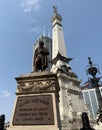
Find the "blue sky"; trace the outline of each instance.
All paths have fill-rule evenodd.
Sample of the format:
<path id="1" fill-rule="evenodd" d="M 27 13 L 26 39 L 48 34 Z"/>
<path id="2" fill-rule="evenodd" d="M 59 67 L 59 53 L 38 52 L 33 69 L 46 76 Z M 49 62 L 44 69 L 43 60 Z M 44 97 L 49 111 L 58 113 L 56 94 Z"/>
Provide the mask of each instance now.
<path id="1" fill-rule="evenodd" d="M 49 29 L 51 32 L 51 20 L 53 13 L 53 7 L 55 4 L 58 8 L 58 13 L 62 14 L 63 20 L 62 22 L 63 26 L 64 36 L 65 40 L 68 57 L 73 57 L 73 59 L 70 63 L 70 65 L 73 70 L 84 83 L 87 79 L 85 71 L 85 67 L 88 63 L 87 59 L 90 55 L 94 63 L 99 64 L 101 74 L 102 72 L 102 62 L 101 58 L 102 42 L 102 0 L 0 0 L 0 57 L 0 114 L 6 114 L 6 121 L 10 121 L 13 106 L 15 99 L 16 83 L 15 78 L 22 74 L 25 74 L 31 72 L 32 64 L 32 60 L 33 44 L 43 32 L 44 27 L 47 35 Z"/>

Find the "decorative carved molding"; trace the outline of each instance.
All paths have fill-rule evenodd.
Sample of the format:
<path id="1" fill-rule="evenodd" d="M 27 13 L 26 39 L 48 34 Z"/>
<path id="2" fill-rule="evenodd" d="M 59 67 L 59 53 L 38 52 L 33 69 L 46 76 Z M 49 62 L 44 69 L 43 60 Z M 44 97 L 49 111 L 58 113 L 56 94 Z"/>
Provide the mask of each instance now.
<path id="1" fill-rule="evenodd" d="M 53 80 L 48 80 L 46 81 L 41 81 L 31 82 L 23 83 L 19 83 L 17 87 L 17 92 L 23 93 L 24 92 L 37 92 L 45 90 L 54 90 L 56 85 L 56 82 Z"/>

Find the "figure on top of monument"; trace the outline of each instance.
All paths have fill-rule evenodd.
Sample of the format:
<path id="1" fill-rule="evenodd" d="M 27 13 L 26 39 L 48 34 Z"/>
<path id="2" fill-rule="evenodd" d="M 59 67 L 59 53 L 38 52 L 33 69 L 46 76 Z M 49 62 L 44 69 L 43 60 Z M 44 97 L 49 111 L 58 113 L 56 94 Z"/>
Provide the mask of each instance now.
<path id="1" fill-rule="evenodd" d="M 47 48 L 45 47 L 44 46 L 44 42 L 42 41 L 39 42 L 39 47 L 35 50 L 34 57 L 33 68 L 34 66 L 34 71 L 40 71 L 38 70 L 43 71 L 48 67 L 48 62 L 47 55 L 49 55 L 49 52 Z"/>

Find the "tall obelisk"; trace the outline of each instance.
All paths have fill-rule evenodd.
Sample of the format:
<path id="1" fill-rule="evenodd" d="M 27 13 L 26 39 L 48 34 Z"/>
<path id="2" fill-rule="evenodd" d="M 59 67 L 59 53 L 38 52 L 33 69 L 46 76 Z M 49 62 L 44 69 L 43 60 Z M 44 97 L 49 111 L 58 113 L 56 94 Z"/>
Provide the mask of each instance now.
<path id="1" fill-rule="evenodd" d="M 54 14 L 52 18 L 52 58 L 53 62 L 51 71 L 52 70 L 54 72 L 56 72 L 59 67 L 60 66 L 64 65 L 68 66 L 68 61 L 72 59 L 71 58 L 67 58 L 67 56 L 65 44 L 63 31 L 62 24 L 62 17 L 61 15 L 57 13 L 57 7 L 54 6 L 53 9 L 54 7 Z"/>
<path id="2" fill-rule="evenodd" d="M 62 130 L 71 130 L 75 128 L 77 130 L 79 123 L 76 124 L 73 122 L 77 122 L 75 121 L 79 119 L 78 118 L 77 114 L 81 112 L 83 104 L 83 100 L 81 97 L 82 95 L 80 87 L 80 82 L 82 81 L 78 80 L 78 79 L 77 75 L 74 73 L 69 65 L 69 61 L 73 59 L 67 57 L 66 49 L 65 45 L 64 36 L 62 25 L 62 17 L 57 11 L 57 7 L 54 6 L 54 13 L 52 17 L 52 66 L 51 71 L 57 74 L 58 79 L 60 88 L 60 94 L 59 92 L 60 97 L 60 101 L 59 105 L 60 111 L 61 124 Z M 74 125 L 75 124 L 75 127 Z"/>

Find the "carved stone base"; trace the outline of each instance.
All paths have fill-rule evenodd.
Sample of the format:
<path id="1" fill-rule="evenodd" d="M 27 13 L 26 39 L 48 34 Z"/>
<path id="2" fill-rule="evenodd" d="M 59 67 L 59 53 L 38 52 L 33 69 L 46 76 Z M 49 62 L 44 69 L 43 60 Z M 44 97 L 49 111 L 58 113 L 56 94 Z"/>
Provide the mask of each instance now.
<path id="1" fill-rule="evenodd" d="M 58 103 L 59 101 L 59 96 L 58 91 L 59 93 L 59 87 L 56 74 L 51 73 L 47 72 L 36 72 L 24 75 L 19 76 L 21 77 L 16 78 L 17 83 L 16 98 L 16 99 L 13 112 L 12 117 L 10 124 L 10 128 L 9 126 L 8 130 L 21 130 L 23 129 L 26 130 L 49 130 L 51 129 L 56 130 L 60 130 L 60 120 Z"/>

